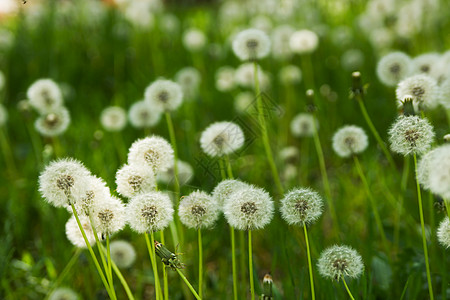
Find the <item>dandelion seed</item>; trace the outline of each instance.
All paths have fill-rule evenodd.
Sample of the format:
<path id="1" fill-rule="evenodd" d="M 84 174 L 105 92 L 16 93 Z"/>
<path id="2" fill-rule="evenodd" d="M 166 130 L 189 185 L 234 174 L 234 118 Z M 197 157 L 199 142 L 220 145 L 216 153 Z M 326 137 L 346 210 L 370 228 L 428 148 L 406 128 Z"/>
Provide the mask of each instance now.
<path id="1" fill-rule="evenodd" d="M 219 208 L 222 209 L 224 202 L 230 197 L 232 193 L 236 192 L 243 188 L 249 187 L 249 185 L 239 180 L 229 179 L 221 181 L 219 184 L 217 184 L 212 193 L 213 198 L 217 201 Z"/>
<path id="2" fill-rule="evenodd" d="M 155 180 L 155 176 L 152 168 L 145 166 L 133 164 L 131 165 L 124 165 L 117 171 L 116 176 L 117 192 L 125 197 L 130 198 L 137 194 L 142 193 L 149 192 L 154 188 L 156 184 Z"/>
<path id="3" fill-rule="evenodd" d="M 180 85 L 170 80 L 159 79 L 155 81 L 148 86 L 145 91 L 145 101 L 153 108 L 162 111 L 171 111 L 175 110 L 182 104 L 183 98 L 183 93 Z"/>
<path id="4" fill-rule="evenodd" d="M 409 56 L 402 52 L 392 52 L 382 57 L 378 63 L 377 68 L 377 75 L 380 81 L 386 85 L 390 86 L 394 86 L 398 84 L 402 80 L 411 74 L 412 70 L 412 61 Z"/>
<path id="5" fill-rule="evenodd" d="M 93 212 L 93 222 L 96 229 L 99 234 L 105 235 L 109 236 L 123 229 L 126 223 L 125 206 L 120 199 L 111 196 L 101 200 L 94 203 Z"/>
<path id="6" fill-rule="evenodd" d="M 304 29 L 294 32 L 291 36 L 289 44 L 291 49 L 294 53 L 301 54 L 306 54 L 314 52 L 318 46 L 319 39 L 316 33 L 312 31 Z"/>
<path id="7" fill-rule="evenodd" d="M 433 131 L 433 128 L 430 124 L 427 119 L 422 119 L 417 116 L 409 115 L 411 116 L 399 116 L 389 130 L 389 140 L 391 144 L 391 149 L 395 152 L 405 155 L 414 154 L 423 154 L 429 150 L 435 135 Z"/>
<path id="8" fill-rule="evenodd" d="M 348 246 L 339 246 L 335 245 L 324 250 L 321 255 L 318 262 L 318 269 L 320 274 L 324 277 L 336 280 L 337 281 L 344 278 L 344 277 L 357 278 L 363 273 L 364 267 L 361 257 L 356 250 Z"/>
<path id="9" fill-rule="evenodd" d="M 66 235 L 69 241 L 75 246 L 79 248 L 87 248 L 86 244 L 77 222 L 75 216 L 72 216 L 67 222 L 65 226 L 66 231 Z M 80 223 L 86 235 L 88 241 L 92 246 L 96 241 L 95 236 L 89 219 L 87 216 L 79 216 Z M 100 234 L 97 238 L 101 238 Z"/>
<path id="10" fill-rule="evenodd" d="M 211 228 L 218 219 L 220 210 L 217 202 L 215 198 L 202 191 L 195 191 L 187 196 L 182 197 L 179 204 L 178 213 L 180 220 L 183 224 L 189 228 L 199 229 L 202 228 L 202 229 Z"/>
<path id="11" fill-rule="evenodd" d="M 46 114 L 58 109 L 62 106 L 63 102 L 62 94 L 60 89 L 54 81 L 50 79 L 40 79 L 35 82 L 28 88 L 27 92 L 27 96 L 29 100 L 30 105 L 35 109 L 41 114 Z"/>
<path id="12" fill-rule="evenodd" d="M 438 240 L 444 247 L 449 248 L 450 248 L 450 224 L 449 219 L 448 217 L 444 217 L 446 218 L 442 221 L 441 222 L 437 230 L 437 234 Z"/>
<path id="13" fill-rule="evenodd" d="M 56 207 L 65 207 L 71 203 L 75 203 L 85 195 L 86 189 L 85 189 L 88 178 L 91 176 L 89 171 L 84 167 L 82 163 L 74 159 L 66 158 L 51 162 L 39 176 L 39 191 L 45 200 Z"/>
<path id="14" fill-rule="evenodd" d="M 49 112 L 40 116 L 35 122 L 35 128 L 42 136 L 47 137 L 54 137 L 60 135 L 66 131 L 71 121 L 70 114 L 68 110 L 64 107 L 60 107 L 53 112 Z"/>
<path id="15" fill-rule="evenodd" d="M 141 166 L 150 166 L 155 173 L 159 171 L 163 171 L 173 165 L 174 157 L 173 150 L 170 144 L 164 139 L 158 136 L 151 136 L 143 139 L 139 139 L 132 144 L 129 150 L 128 157 L 128 162 L 131 166 L 131 164 Z"/>
<path id="16" fill-rule="evenodd" d="M 143 101 L 138 101 L 133 104 L 130 108 L 128 114 L 128 118 L 132 126 L 136 128 L 147 128 L 155 126 L 159 122 L 161 118 L 161 114 L 162 112 L 158 109 L 154 107 L 152 108 L 147 102 Z"/>
<path id="17" fill-rule="evenodd" d="M 144 233 L 152 231 L 160 231 L 167 227 L 173 218 L 173 211 L 172 202 L 168 195 L 161 192 L 149 192 L 147 193 L 137 195 L 130 200 L 127 207 L 127 211 L 128 223 L 133 230 L 139 233 Z"/>
<path id="18" fill-rule="evenodd" d="M 290 124 L 290 128 L 293 135 L 297 137 L 309 137 L 314 135 L 314 130 L 318 128 L 318 124 L 313 115 L 308 113 L 300 113 L 293 118 Z"/>
<path id="19" fill-rule="evenodd" d="M 250 230 L 261 229 L 271 221 L 274 211 L 274 204 L 269 194 L 263 189 L 252 186 L 249 186 L 242 188 L 235 192 L 230 194 L 229 198 L 225 200 L 223 207 L 224 214 L 230 226 L 239 230 Z"/>
<path id="20" fill-rule="evenodd" d="M 419 108 L 426 109 L 430 109 L 435 108 L 438 104 L 439 96 L 439 92 L 438 88 L 437 83 L 434 79 L 427 75 L 420 74 L 409 77 L 401 81 L 398 85 L 396 91 L 396 95 L 398 102 L 399 107 L 403 104 L 402 102 L 405 96 L 411 96 L 413 99 L 414 108 L 417 112 Z"/>
<path id="21" fill-rule="evenodd" d="M 309 225 L 313 223 L 321 216 L 323 208 L 323 201 L 318 193 L 309 188 L 297 188 L 287 193 L 281 201 L 281 206 L 280 210 L 283 218 L 288 224 L 293 225 L 298 225 L 303 226 L 303 224 Z"/>
<path id="22" fill-rule="evenodd" d="M 177 160 L 178 172 L 178 181 L 180 186 L 188 184 L 193 178 L 194 174 L 194 171 L 191 165 L 185 161 Z M 175 177 L 174 166 L 172 165 L 171 167 L 164 171 L 159 172 L 156 177 L 158 182 L 159 181 L 166 184 L 170 184 L 175 182 Z"/>
<path id="23" fill-rule="evenodd" d="M 333 148 L 336 153 L 340 156 L 345 158 L 350 156 L 354 154 L 358 154 L 362 152 L 367 148 L 368 144 L 368 138 L 366 134 L 362 128 L 353 125 L 349 125 L 341 128 L 334 134 L 333 139 Z"/>
<path id="24" fill-rule="evenodd" d="M 126 125 L 127 119 L 126 111 L 122 108 L 117 106 L 110 106 L 112 107 L 108 107 L 103 110 L 100 117 L 100 121 L 102 125 L 105 130 L 114 132 L 123 130 Z"/>
<path id="25" fill-rule="evenodd" d="M 56 289 L 50 294 L 48 299 L 51 300 L 79 300 L 80 298 L 78 294 L 76 292 L 69 288 L 62 287 Z"/>
<path id="26" fill-rule="evenodd" d="M 183 44 L 186 49 L 191 52 L 198 52 L 204 49 L 206 45 L 207 41 L 207 39 L 205 35 L 201 30 L 194 28 L 190 28 L 183 33 L 183 39 L 182 37 Z"/>
<path id="27" fill-rule="evenodd" d="M 233 51 L 238 58 L 243 61 L 251 60 L 251 61 L 264 58 L 269 54 L 270 50 L 271 42 L 267 34 L 262 31 L 258 29 L 247 29 L 237 34 L 233 41 L 232 45 Z"/>
<path id="28" fill-rule="evenodd" d="M 136 257 L 136 253 L 134 248 L 129 242 L 121 240 L 119 240 L 111 242 L 110 246 L 110 250 L 111 258 L 114 262 L 119 268 L 128 268 L 132 266 L 135 261 Z"/>
<path id="29" fill-rule="evenodd" d="M 219 157 L 230 154 L 236 151 L 242 147 L 244 143 L 245 139 L 242 129 L 236 124 L 231 122 L 217 122 L 212 124 L 204 130 L 201 136 L 200 140 L 200 144 L 203 151 L 210 156 L 215 157 L 215 156 Z"/>

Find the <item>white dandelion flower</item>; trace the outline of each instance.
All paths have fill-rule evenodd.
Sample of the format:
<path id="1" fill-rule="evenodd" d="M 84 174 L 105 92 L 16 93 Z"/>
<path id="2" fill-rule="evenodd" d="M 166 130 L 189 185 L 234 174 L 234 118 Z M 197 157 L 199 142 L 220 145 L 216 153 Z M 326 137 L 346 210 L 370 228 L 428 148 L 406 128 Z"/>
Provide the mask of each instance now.
<path id="1" fill-rule="evenodd" d="M 412 70 L 412 61 L 410 57 L 406 54 L 402 52 L 396 51 L 398 52 L 392 52 L 382 57 L 379 61 L 377 67 L 377 75 L 379 80 L 384 84 L 388 86 L 394 86 L 398 84 L 402 80 L 411 74 Z"/>
<path id="2" fill-rule="evenodd" d="M 195 28 L 191 28 L 186 30 L 183 34 L 182 40 L 183 44 L 186 49 L 187 50 L 191 52 L 198 52 L 204 49 L 206 45 L 207 41 L 207 38 L 203 31 L 200 30 Z"/>
<path id="3" fill-rule="evenodd" d="M 149 192 L 154 189 L 156 184 L 155 179 L 155 175 L 152 168 L 145 165 L 130 164 L 132 165 L 123 165 L 116 173 L 116 178 L 117 192 L 121 195 L 125 197 L 130 198 L 137 194 L 142 193 Z"/>
<path id="4" fill-rule="evenodd" d="M 49 113 L 59 108 L 63 105 L 63 100 L 62 93 L 59 87 L 53 80 L 49 79 L 39 79 L 30 86 L 27 91 L 27 96 L 29 100 L 30 105 L 35 109 L 41 114 Z"/>
<path id="5" fill-rule="evenodd" d="M 368 138 L 364 130 L 357 126 L 352 125 L 348 125 L 340 128 L 341 129 L 337 130 L 332 139 L 333 144 L 332 145 L 335 152 L 340 156 L 345 158 L 350 156 L 354 154 L 358 154 L 362 152 L 367 148 L 368 144 Z"/>
<path id="6" fill-rule="evenodd" d="M 69 288 L 63 287 L 59 287 L 61 288 L 56 288 L 49 296 L 48 300 L 80 300 L 80 298 L 78 294 L 76 292 Z"/>
<path id="7" fill-rule="evenodd" d="M 300 154 L 298 148 L 293 146 L 289 146 L 280 150 L 279 155 L 280 158 L 283 163 L 288 164 L 296 164 L 298 161 Z"/>
<path id="8" fill-rule="evenodd" d="M 237 95 L 236 96 L 234 102 L 234 107 L 237 112 L 242 113 L 257 113 L 255 100 L 256 101 L 254 93 L 252 92 L 244 91 L 246 92 L 242 92 Z"/>
<path id="9" fill-rule="evenodd" d="M 254 74 L 254 67 L 253 63 L 244 63 L 239 66 L 235 71 L 235 82 L 239 85 L 245 88 L 254 88 L 255 81 Z M 259 65 L 257 67 L 257 73 L 260 86 L 261 90 L 266 90 L 270 86 L 270 82 L 269 78 L 267 74 L 263 72 Z"/>
<path id="10" fill-rule="evenodd" d="M 286 85 L 299 83 L 302 79 L 302 73 L 299 67 L 298 67 L 294 65 L 287 65 L 280 70 L 279 75 L 279 79 L 281 83 Z"/>
<path id="11" fill-rule="evenodd" d="M 246 29 L 237 34 L 234 39 L 232 45 L 233 51 L 237 57 L 241 60 L 245 61 L 250 60 L 256 60 L 261 59 L 267 56 L 270 52 L 271 42 L 269 38 L 266 33 L 261 30 L 257 29 Z"/>
<path id="12" fill-rule="evenodd" d="M 448 202 L 450 201 L 450 144 L 445 144 L 447 145 L 440 146 L 434 149 L 429 164 L 429 188 L 431 192 L 440 196 Z"/>
<path id="13" fill-rule="evenodd" d="M 8 119 L 8 112 L 3 104 L 0 103 L 0 127 L 4 126 L 6 123 Z"/>
<path id="14" fill-rule="evenodd" d="M 125 206 L 120 199 L 110 196 L 110 197 L 94 203 L 93 212 L 93 223 L 97 232 L 102 235 L 111 235 L 121 230 L 125 227 L 127 219 L 126 218 L 126 211 Z"/>
<path id="15" fill-rule="evenodd" d="M 437 230 L 437 236 L 438 240 L 444 247 L 449 248 L 450 248 L 450 222 L 448 217 L 445 217 L 445 219 L 441 221 L 441 222 Z"/>
<path id="16" fill-rule="evenodd" d="M 185 98 L 191 100 L 197 96 L 197 95 L 202 78 L 201 79 L 201 74 L 196 68 L 192 67 L 185 67 L 177 72 L 175 75 L 175 80 L 181 87 L 183 94 Z"/>
<path id="17" fill-rule="evenodd" d="M 129 150 L 128 157 L 128 163 L 131 164 L 143 166 L 144 165 L 150 166 L 154 172 L 166 170 L 168 168 L 173 165 L 174 157 L 173 150 L 171 146 L 164 138 L 157 136 L 151 136 L 141 139 L 139 139 L 132 144 Z"/>
<path id="18" fill-rule="evenodd" d="M 203 151 L 210 156 L 215 157 L 219 157 L 230 154 L 236 151 L 242 147 L 245 140 L 243 132 L 241 128 L 237 124 L 230 122 L 215 122 L 206 128 L 202 133 L 200 140 L 200 144 Z"/>
<path id="19" fill-rule="evenodd" d="M 147 128 L 155 126 L 159 122 L 161 118 L 162 111 L 156 107 L 152 107 L 145 101 L 138 101 L 133 104 L 130 108 L 128 114 L 128 118 L 132 126 L 136 128 Z"/>
<path id="20" fill-rule="evenodd" d="M 429 150 L 435 135 L 432 126 L 427 119 L 422 119 L 417 116 L 399 116 L 389 130 L 389 139 L 392 151 L 403 155 L 416 154 L 421 154 L 425 153 Z"/>
<path id="21" fill-rule="evenodd" d="M 90 173 L 81 162 L 71 158 L 66 158 L 53 161 L 48 165 L 46 167 L 39 177 L 39 191 L 45 200 L 56 207 L 64 207 L 79 200 L 80 198 L 84 196 L 86 191 L 85 187 L 90 174 Z"/>
<path id="22" fill-rule="evenodd" d="M 65 225 L 66 235 L 69 241 L 75 246 L 79 248 L 87 248 L 84 238 L 76 220 L 75 216 L 71 216 Z M 90 245 L 94 244 L 96 241 L 94 233 L 88 216 L 79 216 L 80 223 L 85 233 L 87 239 Z M 98 236 L 99 240 L 101 237 L 99 234 Z"/>
<path id="23" fill-rule="evenodd" d="M 433 74 L 435 69 L 437 68 L 440 62 L 440 60 L 441 56 L 439 54 L 435 53 L 425 53 L 427 54 L 423 54 L 416 57 L 412 60 L 413 69 L 413 73 L 416 74 L 421 74 L 421 73 L 429 75 Z"/>
<path id="24" fill-rule="evenodd" d="M 227 201 L 232 193 L 238 191 L 243 188 L 249 187 L 250 186 L 246 183 L 239 180 L 232 179 L 222 180 L 219 184 L 217 184 L 212 193 L 213 198 L 215 198 L 217 202 L 220 209 L 222 209 L 224 202 Z"/>
<path id="25" fill-rule="evenodd" d="M 186 185 L 187 184 L 192 180 L 194 175 L 194 171 L 192 167 L 189 163 L 186 162 L 181 160 L 177 160 L 178 174 L 178 182 L 180 186 Z M 157 181 L 167 184 L 171 184 L 175 182 L 175 176 L 174 165 L 171 166 L 171 167 L 164 171 L 158 172 L 157 177 L 156 175 Z"/>
<path id="26" fill-rule="evenodd" d="M 271 31 L 273 27 L 273 24 L 272 19 L 265 15 L 256 15 L 258 16 L 254 16 L 250 21 L 250 26 L 255 29 L 260 30 L 266 33 Z"/>
<path id="27" fill-rule="evenodd" d="M 84 192 L 74 204 L 75 209 L 79 215 L 90 215 L 95 203 L 103 201 L 110 197 L 110 193 L 109 189 L 106 184 L 102 179 L 92 175 L 86 178 L 86 182 L 84 186 Z M 70 205 L 67 205 L 66 208 L 69 212 L 72 212 L 72 209 Z"/>
<path id="28" fill-rule="evenodd" d="M 47 137 L 53 137 L 58 136 L 64 133 L 67 129 L 70 124 L 71 120 L 69 111 L 64 107 L 60 107 L 55 110 L 51 112 L 46 113 L 37 118 L 34 125 L 36 129 L 42 136 Z"/>
<path id="29" fill-rule="evenodd" d="M 313 190 L 309 188 L 297 188 L 290 191 L 285 195 L 281 201 L 281 205 L 280 210 L 283 218 L 288 224 L 293 225 L 298 225 L 303 226 L 304 224 L 309 225 L 313 223 L 321 216 L 323 209 L 323 201 L 321 197 L 318 193 Z"/>
<path id="30" fill-rule="evenodd" d="M 230 226 L 239 230 L 251 230 L 260 229 L 269 224 L 273 216 L 274 210 L 274 206 L 271 196 L 263 189 L 252 186 L 248 186 L 230 194 L 230 197 L 224 202 L 223 211 L 226 218 Z"/>
<path id="31" fill-rule="evenodd" d="M 401 81 L 398 85 L 396 91 L 396 95 L 398 102 L 399 107 L 403 104 L 402 102 L 405 96 L 409 96 L 413 98 L 414 109 L 417 111 L 421 108 L 429 109 L 435 108 L 438 104 L 439 96 L 439 92 L 436 80 L 429 76 L 423 74 L 419 74 L 407 78 Z"/>
<path id="32" fill-rule="evenodd" d="M 155 191 L 143 194 L 139 194 L 131 199 L 127 206 L 127 215 L 128 223 L 133 230 L 139 233 L 144 233 L 152 231 L 160 231 L 167 227 L 172 220 L 174 211 L 170 197 L 164 193 Z"/>
<path id="33" fill-rule="evenodd" d="M 433 159 L 435 152 L 435 148 L 422 156 L 418 163 L 417 174 L 417 178 L 420 184 L 422 185 L 423 189 L 428 190 L 430 189 L 429 178 L 430 172 L 432 171 L 430 167 L 430 163 Z"/>
<path id="34" fill-rule="evenodd" d="M 145 93 L 145 101 L 153 108 L 163 111 L 171 111 L 175 110 L 182 104 L 183 98 L 183 94 L 182 89 L 180 85 L 170 80 L 158 79 L 152 83 L 146 88 Z"/>
<path id="35" fill-rule="evenodd" d="M 234 89 L 236 85 L 235 78 L 235 72 L 234 68 L 227 66 L 225 66 L 218 69 L 215 74 L 215 83 L 216 89 L 222 92 L 226 92 L 230 91 Z"/>
<path id="36" fill-rule="evenodd" d="M 204 229 L 211 228 L 218 219 L 220 210 L 217 202 L 215 198 L 202 191 L 195 191 L 190 194 L 181 198 L 178 209 L 178 213 L 180 220 L 185 226 L 189 228 L 200 229 Z"/>
<path id="37" fill-rule="evenodd" d="M 319 43 L 319 39 L 316 33 L 312 31 L 304 29 L 304 30 L 295 31 L 291 36 L 289 44 L 291 49 L 294 53 L 301 54 L 306 54 L 314 52 L 317 48 Z"/>
<path id="38" fill-rule="evenodd" d="M 290 128 L 292 133 L 295 137 L 308 137 L 313 136 L 315 131 L 314 130 L 318 128 L 318 123 L 315 119 L 313 115 L 309 113 L 299 113 L 299 114 L 295 116 L 292 120 L 290 124 Z"/>
<path id="39" fill-rule="evenodd" d="M 333 279 L 337 281 L 344 277 L 357 278 L 361 275 L 364 269 L 362 259 L 358 252 L 352 248 L 348 246 L 339 246 L 335 245 L 328 248 L 322 252 L 319 259 L 317 264 L 319 272 L 323 277 Z"/>
<path id="40" fill-rule="evenodd" d="M 110 131 L 119 131 L 123 130 L 126 125 L 127 121 L 127 115 L 125 109 L 122 108 L 117 106 L 111 106 L 104 109 L 101 114 L 100 119 L 101 124 L 105 130 Z"/>
<path id="41" fill-rule="evenodd" d="M 120 268 L 128 268 L 132 266 L 136 259 L 136 252 L 133 246 L 129 242 L 121 240 L 117 240 L 110 243 L 110 253 L 112 261 Z"/>
<path id="42" fill-rule="evenodd" d="M 137 27 L 144 30 L 149 30 L 153 28 L 155 22 L 155 18 L 149 6 L 149 1 L 130 1 L 126 7 L 124 14 L 125 18 L 131 23 Z"/>
<path id="43" fill-rule="evenodd" d="M 449 77 L 441 83 L 439 87 L 440 89 L 439 99 L 439 103 L 447 109 L 450 109 L 450 77 Z"/>
<path id="44" fill-rule="evenodd" d="M 276 27 L 273 31 L 271 35 L 272 47 L 272 55 L 275 59 L 282 60 L 289 59 L 292 55 L 292 51 L 290 47 L 290 38 L 295 30 L 291 26 L 287 25 L 283 25 Z"/>

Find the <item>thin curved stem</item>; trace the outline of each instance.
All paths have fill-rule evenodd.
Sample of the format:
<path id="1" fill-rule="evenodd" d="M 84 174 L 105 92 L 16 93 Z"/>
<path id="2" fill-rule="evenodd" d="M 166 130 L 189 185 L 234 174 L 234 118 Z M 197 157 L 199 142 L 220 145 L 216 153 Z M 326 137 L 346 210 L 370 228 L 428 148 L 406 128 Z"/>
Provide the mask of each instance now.
<path id="1" fill-rule="evenodd" d="M 310 282 L 311 291 L 312 299 L 315 300 L 315 295 L 314 284 L 313 273 L 312 269 L 311 256 L 308 238 L 307 228 L 305 222 L 303 225 L 305 237 L 306 246 L 307 250 L 307 255 L 309 272 Z"/>
<path id="2" fill-rule="evenodd" d="M 249 274 L 250 280 L 251 298 L 253 300 L 255 300 L 255 294 L 253 278 L 253 268 L 252 249 L 252 239 L 251 230 L 248 230 L 248 245 L 249 263 Z"/>
<path id="3" fill-rule="evenodd" d="M 167 266 L 163 265 L 163 276 L 164 294 L 164 300 L 168 300 L 169 298 L 168 281 L 168 276 L 167 272 L 166 267 Z M 161 243 L 165 245 L 165 240 L 164 231 L 162 230 L 161 229 L 160 234 Z"/>
<path id="4" fill-rule="evenodd" d="M 201 230 L 199 227 L 198 232 L 198 241 L 199 259 L 199 287 L 198 289 L 200 298 L 202 298 L 203 292 L 202 293 L 203 277 L 203 256 L 202 237 Z"/>
<path id="5" fill-rule="evenodd" d="M 165 115 L 166 120 L 169 132 L 170 139 L 172 147 L 174 151 L 174 174 L 175 186 L 176 198 L 178 202 L 178 198 L 180 191 L 179 179 L 178 168 L 178 153 L 175 134 L 174 128 L 171 116 L 169 112 L 166 112 Z"/>
<path id="6" fill-rule="evenodd" d="M 424 221 L 423 208 L 421 194 L 420 186 L 417 173 L 417 158 L 415 152 L 413 155 L 414 161 L 417 192 L 418 196 L 419 212 L 421 224 L 422 236 L 422 241 L 423 245 L 424 253 L 426 268 L 427 277 L 430 300 L 434 300 L 434 298 L 432 286 L 431 274 L 430 270 L 428 254 L 426 238 Z"/>
<path id="7" fill-rule="evenodd" d="M 65 278 L 72 268 L 78 259 L 82 251 L 82 248 L 76 248 L 75 252 L 74 253 L 68 263 L 60 274 L 57 278 L 55 282 L 52 284 L 50 289 L 47 294 L 45 299 L 47 299 L 54 290 L 57 286 L 58 287 Z"/>
<path id="8" fill-rule="evenodd" d="M 233 294 L 234 300 L 237 300 L 238 298 L 237 283 L 237 277 L 236 262 L 235 243 L 235 234 L 234 229 L 231 225 L 230 227 L 230 233 L 232 256 L 232 264 L 233 284 Z"/>
<path id="9" fill-rule="evenodd" d="M 161 299 L 160 290 L 160 284 L 158 275 L 156 261 L 155 256 L 154 239 L 154 235 L 152 230 L 150 233 L 151 239 L 151 243 L 148 236 L 148 233 L 145 233 L 145 238 L 150 257 L 151 262 L 154 276 L 154 281 L 155 287 L 156 299 L 159 300 Z"/>
<path id="10" fill-rule="evenodd" d="M 225 158 L 226 163 L 227 167 L 227 171 L 228 177 L 229 179 L 233 179 L 233 174 L 231 165 L 230 160 L 228 155 L 226 155 Z"/>
<path id="11" fill-rule="evenodd" d="M 342 281 L 343 281 L 345 287 L 348 294 L 352 300 L 355 300 L 349 288 L 348 287 L 344 277 L 342 277 Z"/>
<path id="12" fill-rule="evenodd" d="M 202 299 L 195 290 L 185 276 L 178 268 L 175 268 L 175 269 L 183 280 L 197 300 L 201 300 Z"/>
<path id="13" fill-rule="evenodd" d="M 109 281 L 112 290 L 114 290 L 113 280 L 112 271 L 111 257 L 110 248 L 110 242 L 109 235 L 106 235 L 106 239 L 107 255 L 107 261 L 109 277 L 110 283 Z"/>

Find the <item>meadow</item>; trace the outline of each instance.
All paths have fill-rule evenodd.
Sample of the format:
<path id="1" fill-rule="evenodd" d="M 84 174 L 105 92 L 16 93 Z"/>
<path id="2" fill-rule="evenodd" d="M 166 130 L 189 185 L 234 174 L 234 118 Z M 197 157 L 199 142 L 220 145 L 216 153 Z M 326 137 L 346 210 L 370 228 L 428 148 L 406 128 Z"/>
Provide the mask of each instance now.
<path id="1" fill-rule="evenodd" d="M 30 0 L 13 4 L 13 11 L 0 13 L 0 231 L 0 299 L 414 299 L 446 299 L 450 297 L 450 262 L 447 256 L 450 245 L 449 203 L 450 199 L 450 5 L 447 0 L 379 0 L 327 1 L 323 0 L 169 1 Z M 88 190 L 94 195 L 88 204 Z"/>

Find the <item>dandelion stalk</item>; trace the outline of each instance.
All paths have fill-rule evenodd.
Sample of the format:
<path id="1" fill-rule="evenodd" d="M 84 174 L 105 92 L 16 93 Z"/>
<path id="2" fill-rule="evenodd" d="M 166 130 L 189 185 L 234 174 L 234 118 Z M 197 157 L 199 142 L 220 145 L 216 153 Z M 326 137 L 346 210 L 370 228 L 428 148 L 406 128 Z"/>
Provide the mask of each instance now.
<path id="1" fill-rule="evenodd" d="M 156 260 L 154 254 L 155 256 L 154 239 L 154 235 L 152 230 L 150 233 L 151 241 L 151 245 L 148 235 L 148 233 L 145 233 L 145 238 L 150 257 L 151 262 L 154 276 L 154 281 L 155 287 L 156 299 L 158 300 L 162 299 L 160 293 L 161 291 L 159 279 L 157 269 Z"/>
<path id="2" fill-rule="evenodd" d="M 352 300 L 355 300 L 350 290 L 349 289 L 345 279 L 343 275 L 342 280 L 343 282 L 345 287 L 348 294 Z"/>
<path id="3" fill-rule="evenodd" d="M 197 293 L 185 276 L 178 268 L 175 268 L 175 269 L 183 280 L 197 300 L 201 300 L 202 299 Z"/>
<path id="4" fill-rule="evenodd" d="M 111 289 L 114 290 L 113 280 L 112 269 L 111 259 L 110 246 L 110 242 L 109 235 L 106 235 L 106 239 L 107 257 L 107 261 L 109 277 Z"/>
<path id="5" fill-rule="evenodd" d="M 248 245 L 249 263 L 249 274 L 250 280 L 251 298 L 253 300 L 255 300 L 255 295 L 253 277 L 253 269 L 252 250 L 252 239 L 251 230 L 248 230 Z"/>
<path id="6" fill-rule="evenodd" d="M 235 232 L 233 227 L 231 225 L 230 227 L 230 234 L 232 253 L 232 264 L 233 284 L 233 294 L 234 300 L 237 300 L 238 298 L 237 283 L 237 277 L 236 260 L 235 241 Z"/>
<path id="7" fill-rule="evenodd" d="M 180 191 L 178 168 L 178 153 L 176 141 L 174 128 L 171 116 L 169 112 L 166 112 L 165 115 L 166 120 L 169 132 L 170 139 L 174 152 L 174 173 L 175 185 L 176 199 L 178 199 Z"/>
<path id="8" fill-rule="evenodd" d="M 257 107 L 259 118 L 259 124 L 261 127 L 263 142 L 266 154 L 270 167 L 275 184 L 280 195 L 284 193 L 282 185 L 279 176 L 273 156 L 269 141 L 266 123 L 264 115 L 264 108 L 262 100 L 258 77 L 258 66 L 255 60 L 254 65 L 254 78 L 255 90 L 257 102 Z"/>
<path id="9" fill-rule="evenodd" d="M 307 251 L 308 266 L 309 270 L 311 290 L 312 299 L 315 300 L 314 282 L 312 269 L 311 256 L 309 244 L 308 235 L 306 225 L 307 224 L 303 223 L 304 232 Z"/>
<path id="10" fill-rule="evenodd" d="M 202 237 L 201 230 L 199 227 L 198 232 L 198 237 L 199 263 L 199 286 L 198 291 L 200 298 L 202 298 L 203 292 L 202 293 L 203 277 L 203 256 Z"/>
<path id="11" fill-rule="evenodd" d="M 228 155 L 226 155 L 225 158 L 226 163 L 227 167 L 227 174 L 229 179 L 233 179 L 233 174 L 231 165 L 230 160 Z"/>
<path id="12" fill-rule="evenodd" d="M 434 296 L 433 293 L 431 276 L 429 262 L 427 246 L 425 231 L 423 210 L 421 194 L 419 181 L 417 171 L 417 158 L 416 153 L 413 153 L 414 162 L 415 170 L 416 183 L 418 199 L 419 209 L 420 220 L 421 224 L 422 238 L 424 252 L 426 268 L 427 277 L 430 300 L 434 300 Z"/>
<path id="13" fill-rule="evenodd" d="M 168 300 L 169 299 L 168 282 L 168 277 L 166 267 L 164 264 L 163 269 L 163 275 L 164 293 L 164 300 Z M 165 244 L 165 239 L 163 230 L 160 231 L 160 235 L 161 243 L 164 244 Z"/>

